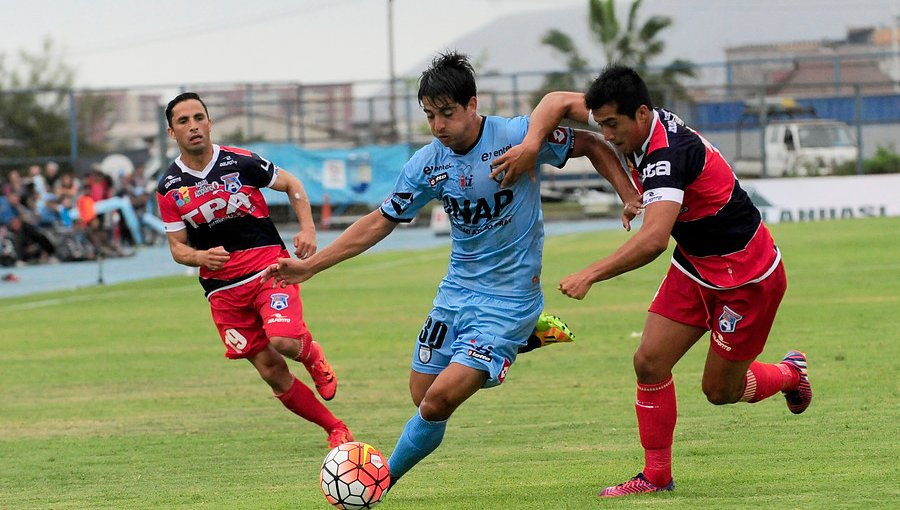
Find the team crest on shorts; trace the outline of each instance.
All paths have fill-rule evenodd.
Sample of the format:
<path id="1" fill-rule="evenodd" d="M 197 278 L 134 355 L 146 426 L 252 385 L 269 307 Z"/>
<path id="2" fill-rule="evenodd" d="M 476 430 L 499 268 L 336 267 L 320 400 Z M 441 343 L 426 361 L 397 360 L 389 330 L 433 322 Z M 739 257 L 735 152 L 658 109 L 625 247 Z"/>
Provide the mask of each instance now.
<path id="1" fill-rule="evenodd" d="M 432 357 L 432 349 L 426 346 L 420 345 L 418 349 L 418 358 L 421 363 L 426 364 L 430 362 Z"/>
<path id="2" fill-rule="evenodd" d="M 728 306 L 724 306 L 723 311 L 718 320 L 719 330 L 723 333 L 731 333 L 735 331 L 738 323 L 744 317 L 731 310 Z"/>
<path id="3" fill-rule="evenodd" d="M 282 293 L 278 293 L 276 294 L 272 294 L 270 297 L 271 300 L 270 305 L 271 308 L 278 311 L 286 309 L 288 306 L 288 301 L 289 295 Z"/>

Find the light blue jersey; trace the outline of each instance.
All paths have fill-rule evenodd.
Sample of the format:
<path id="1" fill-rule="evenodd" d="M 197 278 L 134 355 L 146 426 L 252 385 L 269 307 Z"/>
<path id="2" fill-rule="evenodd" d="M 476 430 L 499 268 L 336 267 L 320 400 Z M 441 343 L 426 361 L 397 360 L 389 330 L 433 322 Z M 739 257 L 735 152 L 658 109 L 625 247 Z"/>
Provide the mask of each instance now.
<path id="1" fill-rule="evenodd" d="M 448 272 L 440 284 L 431 310 L 418 337 L 412 363 L 413 371 L 437 375 L 453 361 L 488 373 L 486 388 L 502 383 L 519 350 L 526 342 L 543 307 L 540 279 L 544 238 L 540 197 L 540 179 L 521 178 L 510 188 L 501 190 L 499 182 L 489 178 L 491 162 L 524 139 L 528 126 L 528 117 L 504 118 L 486 116 L 478 141 L 466 154 L 457 154 L 436 140 L 419 150 L 404 167 L 391 195 L 381 206 L 381 213 L 393 221 L 408 222 L 431 200 L 441 200 L 451 223 L 451 251 Z M 566 162 L 573 145 L 573 131 L 568 128 L 558 128 L 550 135 L 539 151 L 538 162 L 561 166 Z"/>
<path id="2" fill-rule="evenodd" d="M 381 206 L 381 212 L 392 221 L 409 222 L 430 200 L 440 200 L 451 224 L 451 250 L 449 268 L 444 280 L 470 290 L 495 296 L 521 298 L 533 297 L 541 293 L 540 281 L 543 239 L 544 235 L 540 199 L 540 179 L 533 181 L 526 176 L 518 180 L 511 188 L 501 189 L 498 182 L 489 178 L 491 162 L 524 139 L 529 123 L 528 117 L 505 118 L 490 116 L 484 118 L 483 127 L 477 142 L 466 154 L 458 154 L 437 140 L 417 151 L 404 167 L 389 198 Z M 538 154 L 538 164 L 546 163 L 560 167 L 566 162 L 573 145 L 573 131 L 568 128 L 558 128 L 550 135 Z"/>

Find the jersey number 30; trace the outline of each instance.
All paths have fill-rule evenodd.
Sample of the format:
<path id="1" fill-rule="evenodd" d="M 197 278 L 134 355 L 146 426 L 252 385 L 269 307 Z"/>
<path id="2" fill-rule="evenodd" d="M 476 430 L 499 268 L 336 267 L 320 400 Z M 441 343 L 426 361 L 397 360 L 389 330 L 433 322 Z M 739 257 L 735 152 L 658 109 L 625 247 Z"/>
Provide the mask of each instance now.
<path id="1" fill-rule="evenodd" d="M 430 315 L 426 320 L 418 338 L 419 343 L 428 345 L 430 347 L 436 349 L 440 349 L 448 332 L 448 327 L 443 321 L 435 321 Z"/>

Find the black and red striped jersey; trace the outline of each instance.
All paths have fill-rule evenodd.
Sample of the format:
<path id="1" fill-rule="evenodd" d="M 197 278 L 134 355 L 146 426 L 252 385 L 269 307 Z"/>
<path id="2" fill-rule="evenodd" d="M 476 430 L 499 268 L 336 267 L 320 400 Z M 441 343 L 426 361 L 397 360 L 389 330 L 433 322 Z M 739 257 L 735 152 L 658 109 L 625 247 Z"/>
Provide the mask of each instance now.
<path id="1" fill-rule="evenodd" d="M 269 217 L 268 206 L 261 191 L 275 182 L 279 170 L 277 166 L 254 153 L 242 149 L 213 145 L 213 158 L 202 171 L 191 170 L 178 158 L 168 168 L 158 182 L 157 192 L 162 221 L 168 233 L 186 229 L 190 246 L 201 251 L 221 245 L 232 255 L 223 268 L 215 271 L 200 267 L 200 281 L 207 294 L 217 289 L 243 281 L 262 270 L 284 252 L 285 246 L 274 224 Z"/>
<path id="2" fill-rule="evenodd" d="M 676 201 L 682 206 L 671 234 L 677 244 L 673 254 L 673 264 L 702 285 L 715 288 L 732 288 L 765 278 L 777 265 L 780 255 L 768 230 L 762 221 L 760 213 L 740 185 L 730 166 L 716 148 L 674 114 L 664 109 L 655 109 L 651 131 L 641 156 L 630 154 L 627 158 L 634 182 L 643 197 L 644 206 L 660 201 Z"/>

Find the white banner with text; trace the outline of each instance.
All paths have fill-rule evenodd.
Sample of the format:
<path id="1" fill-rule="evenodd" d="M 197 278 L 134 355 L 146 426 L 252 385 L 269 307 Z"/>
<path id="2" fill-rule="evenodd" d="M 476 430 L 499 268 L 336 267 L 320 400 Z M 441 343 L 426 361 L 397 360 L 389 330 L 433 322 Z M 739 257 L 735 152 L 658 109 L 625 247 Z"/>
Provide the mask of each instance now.
<path id="1" fill-rule="evenodd" d="M 741 180 L 741 187 L 745 189 L 761 212 L 766 223 L 813 221 L 888 216 L 900 216 L 900 174 L 843 176 Z"/>

